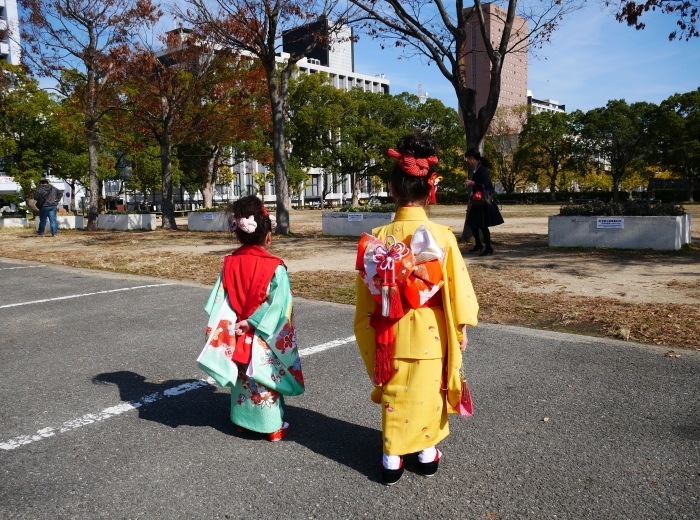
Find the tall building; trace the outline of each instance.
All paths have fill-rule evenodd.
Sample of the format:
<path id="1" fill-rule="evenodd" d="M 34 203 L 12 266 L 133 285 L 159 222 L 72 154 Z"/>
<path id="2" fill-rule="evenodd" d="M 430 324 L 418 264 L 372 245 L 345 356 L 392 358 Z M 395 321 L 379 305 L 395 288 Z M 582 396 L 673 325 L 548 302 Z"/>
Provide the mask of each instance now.
<path id="1" fill-rule="evenodd" d="M 319 34 L 323 35 L 320 42 L 315 45 L 310 52 L 306 53 L 305 59 L 322 66 L 354 73 L 354 57 L 353 34 L 352 28 L 348 26 L 343 27 L 336 35 L 330 35 L 327 19 L 323 17 L 317 21 L 283 32 L 283 52 L 291 54 L 304 52 L 308 46 L 311 38 Z"/>
<path id="2" fill-rule="evenodd" d="M 564 104 L 559 104 L 557 100 L 548 99 L 542 100 L 536 99 L 532 96 L 532 92 L 528 89 L 527 94 L 528 114 L 537 114 L 545 111 L 566 113 L 566 109 Z"/>
<path id="3" fill-rule="evenodd" d="M 16 0 L 0 0 L 0 34 L 2 37 L 0 40 L 0 58 L 13 65 L 20 65 L 21 53 L 19 43 L 19 23 L 17 5 Z"/>
<path id="4" fill-rule="evenodd" d="M 514 43 L 523 38 L 523 43 L 507 54 L 502 68 L 499 106 L 509 106 L 526 105 L 527 99 L 528 50 L 527 44 L 528 24 L 526 20 L 516 15 L 513 24 L 510 41 Z M 477 112 L 486 104 L 489 88 L 491 66 L 477 16 L 472 7 L 465 9 L 467 44 L 465 59 L 465 72 L 468 86 L 476 90 L 476 104 Z M 507 11 L 494 3 L 482 4 L 486 29 L 486 36 L 495 48 L 499 46 L 505 23 Z"/>

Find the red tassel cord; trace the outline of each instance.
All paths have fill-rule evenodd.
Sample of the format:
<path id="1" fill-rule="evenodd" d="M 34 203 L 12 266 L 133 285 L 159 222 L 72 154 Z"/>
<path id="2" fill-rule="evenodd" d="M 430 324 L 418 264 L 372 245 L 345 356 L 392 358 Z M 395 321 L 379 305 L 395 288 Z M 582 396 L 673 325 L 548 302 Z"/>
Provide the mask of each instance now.
<path id="1" fill-rule="evenodd" d="M 400 295 L 399 289 L 396 283 L 390 283 L 382 285 L 382 315 L 391 319 L 398 319 L 404 316 L 403 306 Z"/>

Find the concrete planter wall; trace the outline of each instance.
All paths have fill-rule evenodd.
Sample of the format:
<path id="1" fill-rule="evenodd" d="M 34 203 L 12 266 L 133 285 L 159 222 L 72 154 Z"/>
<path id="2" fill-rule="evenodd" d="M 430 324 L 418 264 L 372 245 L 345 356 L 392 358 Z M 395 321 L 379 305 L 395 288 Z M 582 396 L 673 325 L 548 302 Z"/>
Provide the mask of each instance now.
<path id="1" fill-rule="evenodd" d="M 228 231 L 228 223 L 225 212 L 221 211 L 215 212 L 188 212 L 188 231 Z"/>
<path id="2" fill-rule="evenodd" d="M 136 230 L 140 229 L 147 230 L 156 230 L 156 214 L 135 214 L 111 215 L 98 215 L 98 229 L 125 230 Z"/>
<path id="3" fill-rule="evenodd" d="M 84 217 L 82 216 L 57 215 L 56 219 L 58 225 L 58 229 L 84 229 Z M 35 217 L 35 228 L 38 229 L 40 222 L 39 217 Z M 49 225 L 48 218 L 46 224 L 47 228 Z"/>
<path id="4" fill-rule="evenodd" d="M 365 232 L 370 233 L 373 228 L 387 224 L 393 221 L 395 213 L 370 213 L 326 212 L 322 214 L 322 231 L 324 235 L 349 236 L 360 236 Z"/>
<path id="5" fill-rule="evenodd" d="M 0 228 L 10 228 L 25 227 L 29 227 L 28 219 L 19 217 L 13 217 L 9 218 L 0 218 Z"/>
<path id="6" fill-rule="evenodd" d="M 629 249 L 677 250 L 691 242 L 691 214 L 685 214 L 680 216 L 624 217 L 568 216 L 550 216 L 548 223 L 549 247 L 603 247 Z"/>

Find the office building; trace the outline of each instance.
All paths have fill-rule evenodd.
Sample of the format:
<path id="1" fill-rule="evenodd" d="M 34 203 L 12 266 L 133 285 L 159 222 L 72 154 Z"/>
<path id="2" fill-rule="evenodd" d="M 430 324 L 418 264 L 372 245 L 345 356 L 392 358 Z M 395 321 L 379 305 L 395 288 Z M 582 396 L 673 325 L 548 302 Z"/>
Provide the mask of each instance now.
<path id="1" fill-rule="evenodd" d="M 559 104 L 557 100 L 547 99 L 543 100 L 535 99 L 532 95 L 532 91 L 528 90 L 527 94 L 528 114 L 537 114 L 545 111 L 565 113 L 566 109 L 564 104 Z"/>
<path id="2" fill-rule="evenodd" d="M 20 65 L 21 53 L 19 42 L 19 23 L 17 5 L 16 0 L 0 0 L 0 34 L 2 34 L 2 39 L 0 39 L 0 58 L 13 65 Z"/>
<path id="3" fill-rule="evenodd" d="M 517 47 L 506 55 L 502 68 L 499 106 L 518 106 L 527 104 L 528 56 L 528 48 L 527 44 L 528 26 L 527 20 L 516 15 L 513 24 L 510 41 L 514 44 L 521 40 Z M 491 76 L 491 63 L 489 59 L 477 16 L 472 8 L 465 9 L 467 44 L 465 55 L 465 62 L 466 86 L 476 90 L 476 105 L 477 113 L 486 104 Z M 494 3 L 482 4 L 486 29 L 486 35 L 493 47 L 497 48 L 500 44 L 507 14 L 506 10 Z"/>
<path id="4" fill-rule="evenodd" d="M 312 38 L 315 38 L 318 34 L 322 35 L 319 42 L 314 45 L 310 51 L 305 53 L 305 58 L 310 62 L 318 65 L 348 72 L 354 72 L 354 57 L 353 32 L 351 27 L 345 26 L 335 34 L 331 34 L 326 17 L 320 20 L 283 32 L 283 52 L 291 54 L 304 54 Z"/>

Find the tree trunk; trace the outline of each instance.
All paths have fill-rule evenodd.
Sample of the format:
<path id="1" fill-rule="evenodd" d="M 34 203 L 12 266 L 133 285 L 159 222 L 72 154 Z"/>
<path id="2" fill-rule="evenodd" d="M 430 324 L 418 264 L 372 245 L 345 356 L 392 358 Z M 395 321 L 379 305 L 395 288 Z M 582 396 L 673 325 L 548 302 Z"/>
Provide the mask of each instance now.
<path id="1" fill-rule="evenodd" d="M 90 201 L 88 209 L 88 219 L 87 230 L 95 230 L 98 228 L 99 202 L 102 198 L 101 193 L 101 187 L 98 178 L 98 150 L 97 123 L 90 118 L 86 116 L 85 128 L 85 132 L 88 148 L 88 166 L 90 193 Z"/>
<path id="2" fill-rule="evenodd" d="M 360 176 L 355 173 L 351 173 L 352 191 L 352 201 L 351 203 L 353 207 L 359 207 L 359 190 Z"/>
<path id="3" fill-rule="evenodd" d="M 96 194 L 98 209 L 98 214 L 103 214 L 106 210 L 106 204 L 105 199 L 103 195 L 104 184 L 104 180 L 98 178 L 97 184 L 98 190 Z"/>
<path id="4" fill-rule="evenodd" d="M 475 90 L 466 88 L 465 86 L 455 87 L 465 133 L 466 145 L 467 149 L 471 148 L 475 148 L 479 150 L 483 150 L 483 141 L 485 133 L 479 133 L 479 125 L 478 116 L 476 112 L 476 94 Z"/>
<path id="5" fill-rule="evenodd" d="M 556 201 L 556 180 L 557 176 L 556 174 L 551 177 L 550 178 L 550 199 L 552 202 Z"/>
<path id="6" fill-rule="evenodd" d="M 695 175 L 694 177 L 692 170 L 688 176 L 689 181 L 688 198 L 689 202 L 692 203 L 694 202 L 695 179 Z"/>
<path id="7" fill-rule="evenodd" d="M 204 207 L 213 207 L 213 195 L 215 190 L 215 186 L 218 179 L 217 177 L 216 158 L 216 151 L 210 157 L 207 166 L 207 179 L 205 185 L 200 189 L 203 199 Z"/>
<path id="8" fill-rule="evenodd" d="M 620 199 L 619 194 L 619 186 L 622 175 L 618 175 L 614 175 L 613 178 L 613 201 L 618 203 Z"/>
<path id="9" fill-rule="evenodd" d="M 172 170 L 171 147 L 170 135 L 167 131 L 161 136 L 160 149 L 161 167 L 162 189 L 162 229 L 177 229 L 174 213 L 173 188 Z"/>
<path id="10" fill-rule="evenodd" d="M 286 169 L 287 159 L 285 144 L 285 91 L 287 87 L 286 71 L 282 72 L 278 81 L 276 68 L 268 76 L 273 125 L 273 147 L 274 169 L 274 179 L 276 191 L 276 216 L 277 224 L 275 234 L 288 234 L 290 230 L 290 223 L 289 210 L 291 203 Z"/>
<path id="11" fill-rule="evenodd" d="M 73 211 L 77 210 L 77 207 L 75 201 L 75 192 L 76 194 L 75 185 L 75 181 L 68 183 L 70 187 L 70 193 L 71 193 L 68 210 Z"/>

